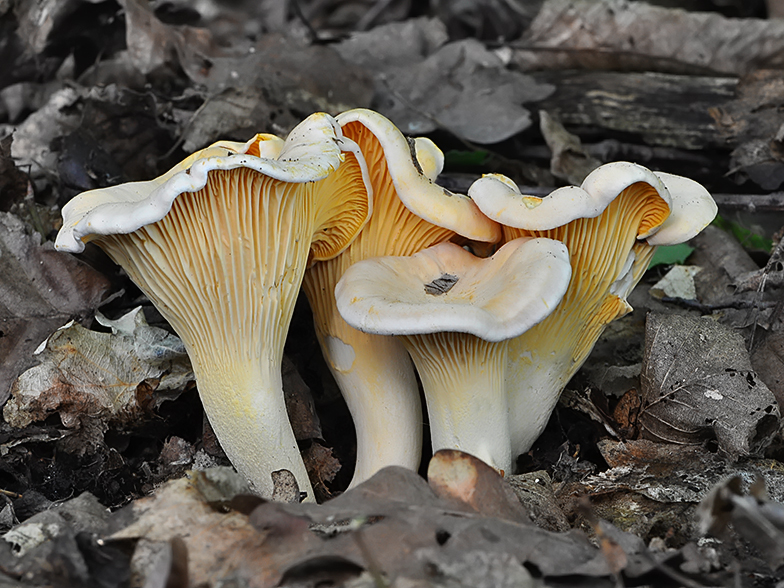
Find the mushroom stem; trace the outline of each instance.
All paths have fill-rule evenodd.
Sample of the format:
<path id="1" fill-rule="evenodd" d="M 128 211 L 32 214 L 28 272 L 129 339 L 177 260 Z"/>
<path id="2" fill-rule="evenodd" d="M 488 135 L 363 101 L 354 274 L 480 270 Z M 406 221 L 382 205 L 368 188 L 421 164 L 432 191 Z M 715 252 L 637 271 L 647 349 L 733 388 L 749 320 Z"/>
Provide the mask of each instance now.
<path id="1" fill-rule="evenodd" d="M 459 449 L 481 459 L 502 473 L 511 471 L 512 461 L 509 439 L 509 424 L 505 388 L 505 372 L 507 341 L 490 342 L 466 333 L 440 332 L 431 334 L 401 336 L 416 366 L 422 382 L 429 419 L 433 452 L 446 448 Z"/>
<path id="2" fill-rule="evenodd" d="M 281 356 L 277 353 L 248 362 L 218 355 L 191 345 L 188 350 L 194 369 L 203 406 L 214 431 L 228 457 L 239 473 L 249 480 L 262 496 L 271 497 L 273 492 L 272 471 L 288 469 L 296 478 L 300 491 L 306 493 L 305 500 L 313 501 L 314 495 L 286 410 L 281 379 Z"/>
<path id="3" fill-rule="evenodd" d="M 356 467 L 349 489 L 368 479 L 378 471 L 380 464 L 400 466 L 416 470 L 421 459 L 422 441 L 421 429 L 423 420 L 417 382 L 409 356 L 401 342 L 392 336 L 373 335 L 355 331 L 348 343 L 335 336 L 326 335 L 320 343 L 329 367 L 340 387 L 350 412 L 360 417 L 354 419 L 357 442 Z"/>

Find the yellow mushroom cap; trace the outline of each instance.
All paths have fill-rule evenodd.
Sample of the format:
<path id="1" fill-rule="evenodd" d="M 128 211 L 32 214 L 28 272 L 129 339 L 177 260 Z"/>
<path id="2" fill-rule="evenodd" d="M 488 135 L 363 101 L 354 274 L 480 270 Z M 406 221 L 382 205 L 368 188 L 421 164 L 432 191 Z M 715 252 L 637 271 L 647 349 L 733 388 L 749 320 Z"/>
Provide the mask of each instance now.
<path id="1" fill-rule="evenodd" d="M 443 166 L 443 156 L 435 145 L 427 139 L 417 139 L 409 142 L 391 121 L 376 112 L 365 109 L 353 109 L 340 114 L 335 118 L 343 128 L 352 123 L 358 123 L 365 127 L 375 136 L 384 152 L 389 173 L 397 195 L 406 207 L 415 215 L 435 225 L 450 229 L 463 236 L 477 241 L 496 242 L 500 239 L 500 229 L 497 223 L 490 220 L 481 212 L 468 196 L 451 192 L 433 182 Z"/>
<path id="2" fill-rule="evenodd" d="M 175 198 L 185 193 L 194 192 L 203 188 L 207 182 L 209 172 L 217 170 L 249 169 L 282 182 L 301 183 L 321 180 L 337 169 L 344 158 L 344 144 L 353 152 L 357 150 L 353 142 L 343 142 L 339 126 L 330 115 L 316 113 L 298 125 L 284 141 L 272 135 L 260 134 L 245 143 L 221 141 L 189 156 L 166 173 L 153 180 L 127 183 L 106 189 L 91 190 L 77 195 L 62 208 L 63 224 L 55 242 L 56 249 L 78 253 L 84 250 L 83 240 L 93 235 L 125 234 L 160 220 L 168 213 Z"/>
<path id="3" fill-rule="evenodd" d="M 655 189 L 668 208 L 672 205 L 670 197 L 664 185 L 654 173 L 642 166 L 627 162 L 614 162 L 599 167 L 587 176 L 580 187 L 570 186 L 559 188 L 544 198 L 522 195 L 516 184 L 508 178 L 499 174 L 487 174 L 472 184 L 468 192 L 479 208 L 489 217 L 503 225 L 529 230 L 550 230 L 580 218 L 593 218 L 599 216 L 622 191 L 636 183 L 646 183 Z M 656 227 L 645 227 L 638 237 L 648 236 L 648 231 L 654 231 Z"/>

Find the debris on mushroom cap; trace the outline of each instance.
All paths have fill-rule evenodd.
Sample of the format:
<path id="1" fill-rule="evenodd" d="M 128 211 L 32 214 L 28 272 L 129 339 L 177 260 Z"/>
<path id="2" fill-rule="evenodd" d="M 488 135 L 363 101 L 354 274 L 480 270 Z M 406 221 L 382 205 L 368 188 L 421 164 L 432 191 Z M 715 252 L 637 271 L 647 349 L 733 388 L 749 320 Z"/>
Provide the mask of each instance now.
<path id="1" fill-rule="evenodd" d="M 415 161 L 424 175 L 432 182 L 435 182 L 438 176 L 443 169 L 444 163 L 444 156 L 442 151 L 429 139 L 425 137 L 415 137 L 411 146 Z"/>
<path id="2" fill-rule="evenodd" d="M 559 307 L 541 323 L 510 342 L 507 384 L 513 449 L 516 454 L 527 451 L 543 429 L 562 390 L 583 363 L 607 324 L 632 310 L 625 298 L 641 278 L 658 244 L 682 242 L 692 237 L 710 223 L 716 213 L 715 203 L 703 187 L 689 179 L 657 172 L 626 162 L 601 165 L 586 178 L 581 187 L 560 188 L 531 206 L 529 201 L 507 177 L 487 176 L 477 181 L 469 190 L 477 205 L 492 218 L 502 219 L 505 238 L 546 237 L 563 241 L 569 250 L 574 278 Z"/>
<path id="3" fill-rule="evenodd" d="M 371 207 L 367 170 L 357 145 L 343 138 L 338 125 L 328 114 L 315 114 L 304 121 L 283 141 L 262 135 L 239 147 L 225 141 L 192 157 L 162 178 L 83 193 L 63 208 L 64 224 L 57 241 L 61 250 L 81 251 L 84 239 L 92 239 L 120 265 L 152 301 L 182 339 L 191 359 L 205 411 L 221 444 L 235 467 L 266 497 L 272 496 L 272 471 L 283 469 L 291 471 L 311 501 L 314 496 L 287 416 L 282 392 L 281 369 L 283 346 L 308 258 L 334 255 L 347 246 L 367 220 Z"/>
<path id="4" fill-rule="evenodd" d="M 335 289 L 338 309 L 349 324 L 363 331 L 384 335 L 400 335 L 416 365 L 422 381 L 429 415 L 433 449 L 457 448 L 477 456 L 498 469 L 508 471 L 512 468 L 504 379 L 507 339 L 518 335 L 543 319 L 556 307 L 567 287 L 571 273 L 567 250 L 562 243 L 548 239 L 521 238 L 507 243 L 490 258 L 478 258 L 455 244 L 442 243 L 410 256 L 379 257 L 361 261 L 348 268 Z"/>
<path id="5" fill-rule="evenodd" d="M 433 142 L 425 138 L 407 139 L 386 117 L 368 110 L 358 109 L 342 113 L 337 117 L 345 140 L 354 140 L 361 150 L 367 165 L 374 196 L 374 210 L 366 226 L 345 252 L 331 260 L 314 264 L 307 272 L 303 285 L 313 311 L 316 330 L 323 354 L 352 414 L 357 435 L 357 459 L 351 487 L 365 480 L 385 466 L 396 465 L 417 469 L 421 455 L 421 405 L 418 386 L 412 364 L 402 344 L 395 339 L 362 333 L 346 325 L 335 307 L 334 287 L 346 268 L 356 261 L 380 255 L 408 255 L 435 244 L 450 240 L 457 232 L 475 239 L 498 241 L 501 236 L 499 225 L 485 217 L 468 197 L 459 194 L 447 195 L 442 188 L 433 182 L 443 168 L 443 154 Z M 396 443 L 389 443 L 388 430 L 398 431 Z"/>

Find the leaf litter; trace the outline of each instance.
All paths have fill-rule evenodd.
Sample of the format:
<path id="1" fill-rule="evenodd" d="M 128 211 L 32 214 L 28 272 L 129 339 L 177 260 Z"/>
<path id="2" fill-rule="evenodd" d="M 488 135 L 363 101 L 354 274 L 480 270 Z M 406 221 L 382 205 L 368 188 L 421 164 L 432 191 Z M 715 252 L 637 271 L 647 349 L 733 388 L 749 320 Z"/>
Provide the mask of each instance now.
<path id="1" fill-rule="evenodd" d="M 211 467 L 227 463 L 202 416 L 182 350 L 154 308 L 127 313 L 147 300 L 89 246 L 84 262 L 50 250 L 59 207 L 77 191 L 158 175 L 181 155 L 219 138 L 245 140 L 256 131 L 284 134 L 306 114 L 363 106 L 378 109 L 409 134 L 431 133 L 450 147 L 488 150 L 482 167 L 448 167 L 442 181 L 461 182 L 464 175 L 499 170 L 543 193 L 556 182 L 573 182 L 618 153 L 652 167 L 689 175 L 752 211 L 751 220 L 727 208 L 728 221 L 770 237 L 783 225 L 756 229 L 755 195 L 733 191 L 773 190 L 782 182 L 779 92 L 780 21 L 715 12 L 698 13 L 634 2 L 443 2 L 424 16 L 403 2 L 297 2 L 288 14 L 264 1 L 253 7 L 201 1 L 196 9 L 176 3 L 47 1 L 0 7 L 0 25 L 12 33 L 0 51 L 9 68 L 0 74 L 0 134 L 14 136 L 0 151 L 2 190 L 0 301 L 3 314 L 0 403 L 7 414 L 0 427 L 0 578 L 11 585 L 315 585 L 319 582 L 358 586 L 439 584 L 461 586 L 727 585 L 739 565 L 746 576 L 781 582 L 779 506 L 783 499 L 777 401 L 783 400 L 779 258 L 753 258 L 728 233 L 708 231 L 694 240 L 695 299 L 669 289 L 658 301 L 647 293 L 668 266 L 655 267 L 630 299 L 635 311 L 609 328 L 584 370 L 574 379 L 541 439 L 506 479 L 463 453 L 436 454 L 423 476 L 393 468 L 344 493 L 354 455 L 347 413 L 320 361 L 306 311 L 294 317 L 285 371 L 287 404 L 323 505 L 301 505 L 280 471 L 280 496 L 294 502 L 259 504 L 230 470 Z M 612 99 L 622 87 L 630 99 Z"/>

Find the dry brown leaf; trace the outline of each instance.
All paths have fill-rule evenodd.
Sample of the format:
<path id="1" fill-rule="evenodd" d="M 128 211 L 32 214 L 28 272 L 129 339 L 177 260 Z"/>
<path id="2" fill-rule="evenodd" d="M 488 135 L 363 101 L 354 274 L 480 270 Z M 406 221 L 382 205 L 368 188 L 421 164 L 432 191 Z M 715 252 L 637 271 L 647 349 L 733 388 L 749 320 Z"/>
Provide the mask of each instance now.
<path id="1" fill-rule="evenodd" d="M 446 129 L 461 138 L 479 143 L 493 143 L 501 141 L 527 128 L 531 123 L 530 114 L 521 104 L 543 100 L 555 90 L 550 84 L 539 83 L 529 76 L 507 69 L 501 58 L 474 38 L 444 44 L 443 26 L 431 20 L 420 19 L 403 23 L 393 23 L 354 36 L 336 48 L 348 62 L 362 64 L 375 74 L 375 101 L 377 110 L 389 118 L 406 134 L 423 134 L 439 128 Z M 400 46 L 406 47 L 401 57 Z"/>
<path id="2" fill-rule="evenodd" d="M 737 94 L 734 99 L 709 110 L 717 129 L 722 135 L 727 144 L 734 146 L 730 163 L 730 171 L 741 176 L 746 176 L 765 190 L 776 190 L 784 180 L 784 137 L 781 132 L 784 127 L 784 118 L 781 107 L 784 103 L 784 83 L 779 70 L 757 70 L 741 79 L 737 86 Z"/>
<path id="3" fill-rule="evenodd" d="M 313 442 L 309 447 L 302 452 L 305 465 L 314 488 L 317 500 L 322 501 L 333 496 L 327 486 L 335 477 L 341 468 L 340 462 L 333 454 L 332 449 L 324 446 L 317 442 Z"/>
<path id="4" fill-rule="evenodd" d="M 641 378 L 643 406 L 640 415 L 643 438 L 681 444 L 700 444 L 715 437 L 720 452 L 731 459 L 760 453 L 771 441 L 778 429 L 780 414 L 774 395 L 753 371 L 743 338 L 733 330 L 709 318 L 695 319 L 685 316 L 650 313 L 647 317 L 645 354 Z"/>
<path id="5" fill-rule="evenodd" d="M 18 34 L 29 49 L 36 53 L 44 52 L 51 34 L 61 27 L 65 18 L 72 13 L 82 4 L 85 0 L 38 0 L 34 1 L 24 0 L 15 7 L 16 16 L 19 22 Z"/>
<path id="6" fill-rule="evenodd" d="M 229 468 L 216 468 L 207 472 L 193 472 L 187 477 L 166 484 L 151 497 L 138 500 L 114 517 L 117 524 L 126 524 L 109 536 L 108 540 L 139 539 L 168 542 L 177 537 L 184 541 L 189 558 L 188 575 L 192 585 L 216 585 L 220 579 L 230 577 L 240 570 L 248 588 L 272 587 L 281 579 L 281 562 L 295 553 L 297 542 L 309 536 L 316 542 L 320 541 L 305 529 L 304 533 L 294 534 L 292 546 L 277 533 L 274 540 L 268 540 L 269 531 L 260 532 L 255 529 L 246 515 L 233 511 L 226 513 L 214 509 L 210 504 L 217 502 L 219 497 L 226 502 L 241 491 L 242 480 Z"/>
<path id="7" fill-rule="evenodd" d="M 748 491 L 748 495 L 744 490 L 743 479 L 739 476 L 733 476 L 714 487 L 701 503 L 698 512 L 701 529 L 704 534 L 721 535 L 730 522 L 736 532 L 756 547 L 774 570 L 784 565 L 784 504 L 770 501 L 755 495 L 754 484 Z M 759 483 L 759 477 L 754 483 Z"/>
<path id="8" fill-rule="evenodd" d="M 39 235 L 28 235 L 22 222 L 9 213 L 0 213 L 0 356 L 3 360 L 0 370 L 0 407 L 5 403 L 12 383 L 22 371 L 34 363 L 32 353 L 54 330 L 73 318 L 83 319 L 90 315 L 109 289 L 110 283 L 105 277 L 72 256 L 56 252 L 50 244 L 41 245 Z"/>
<path id="9" fill-rule="evenodd" d="M 245 139 L 260 131 L 285 134 L 305 116 L 315 111 L 324 111 L 334 114 L 355 107 L 369 107 L 372 95 L 371 75 L 362 67 L 345 62 L 332 47 L 319 45 L 303 46 L 295 43 L 280 34 L 264 35 L 247 53 L 211 58 L 212 65 L 202 80 L 210 92 L 205 102 L 183 125 L 183 148 L 190 152 L 214 140 L 229 138 Z"/>
<path id="10" fill-rule="evenodd" d="M 563 125 L 546 111 L 542 110 L 540 114 L 540 130 L 551 152 L 550 171 L 556 177 L 573 185 L 580 185 L 587 175 L 601 165 L 600 161 L 587 154 L 583 148 L 579 137 L 567 131 Z"/>
<path id="11" fill-rule="evenodd" d="M 511 487 L 507 484 L 498 472 L 481 460 L 469 454 L 454 449 L 443 449 L 436 452 L 431 459 L 428 468 L 428 483 L 438 496 L 462 509 L 467 507 L 473 511 L 486 516 L 493 516 L 521 523 L 530 523 L 530 518 Z"/>
<path id="12" fill-rule="evenodd" d="M 126 41 L 131 59 L 137 69 L 146 75 L 163 66 L 181 66 L 183 71 L 195 82 L 203 81 L 211 66 L 211 59 L 224 53 L 213 41 L 212 34 L 206 29 L 184 26 L 167 25 L 158 20 L 149 4 L 142 0 L 118 0 L 125 10 L 126 24 Z"/>
<path id="13" fill-rule="evenodd" d="M 5 406 L 3 414 L 7 422 L 14 427 L 23 427 L 34 421 L 39 421 L 56 412 L 64 426 L 71 429 L 82 429 L 82 434 L 68 441 L 67 447 L 80 453 L 87 451 L 102 440 L 102 434 L 111 423 L 131 423 L 143 413 L 148 403 L 139 394 L 149 386 L 153 389 L 178 389 L 194 378 L 181 341 L 164 330 L 147 325 L 142 310 L 138 308 L 116 321 L 102 320 L 115 331 L 111 334 L 91 331 L 73 323 L 59 329 L 48 338 L 39 358 L 41 363 L 23 373 L 12 387 L 12 394 Z"/>
<path id="14" fill-rule="evenodd" d="M 0 211 L 7 212 L 15 204 L 22 201 L 32 188 L 30 181 L 27 175 L 17 168 L 11 156 L 11 148 L 13 139 L 13 135 L 9 135 L 0 141 Z"/>

